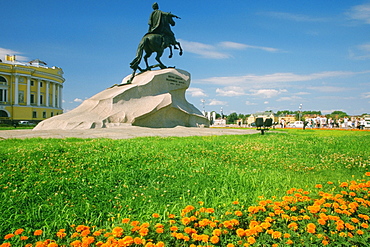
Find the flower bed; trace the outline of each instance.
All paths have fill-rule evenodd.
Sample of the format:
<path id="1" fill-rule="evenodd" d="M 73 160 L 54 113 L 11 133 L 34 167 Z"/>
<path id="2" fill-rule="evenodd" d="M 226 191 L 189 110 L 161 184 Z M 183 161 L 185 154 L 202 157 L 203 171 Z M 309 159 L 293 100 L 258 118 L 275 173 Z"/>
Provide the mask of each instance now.
<path id="1" fill-rule="evenodd" d="M 250 206 L 242 205 L 237 201 L 230 203 L 229 210 L 222 212 L 216 208 L 207 208 L 202 201 L 196 206 L 188 205 L 177 214 L 169 213 L 163 215 L 152 213 L 152 219 L 147 222 L 141 222 L 127 218 L 113 220 L 111 229 L 101 229 L 97 226 L 73 225 L 67 229 L 61 229 L 52 236 L 47 236 L 41 229 L 26 231 L 21 228 L 4 236 L 4 241 L 1 247 L 18 246 L 54 247 L 59 246 L 99 246 L 103 247 L 114 246 L 187 246 L 195 247 L 208 246 L 313 246 L 366 246 L 370 240 L 370 230 L 369 226 L 370 216 L 370 203 L 369 196 L 370 180 L 366 177 L 370 176 L 370 172 L 366 172 L 364 178 L 336 184 L 330 181 L 323 185 L 317 184 L 312 191 L 293 188 L 287 191 L 287 195 L 280 199 L 274 198 L 269 199 L 261 198 L 258 205 Z"/>

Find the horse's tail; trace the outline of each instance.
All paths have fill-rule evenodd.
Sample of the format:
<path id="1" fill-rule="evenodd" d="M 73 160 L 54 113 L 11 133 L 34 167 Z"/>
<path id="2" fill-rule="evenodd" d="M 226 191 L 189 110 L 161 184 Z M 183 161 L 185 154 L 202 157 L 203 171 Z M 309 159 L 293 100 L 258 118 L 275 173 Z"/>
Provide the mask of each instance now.
<path id="1" fill-rule="evenodd" d="M 134 69 L 132 70 L 137 70 L 142 58 L 145 45 L 146 45 L 148 39 L 145 35 L 140 42 L 138 46 L 136 56 L 132 62 L 130 64 L 130 68 Z"/>

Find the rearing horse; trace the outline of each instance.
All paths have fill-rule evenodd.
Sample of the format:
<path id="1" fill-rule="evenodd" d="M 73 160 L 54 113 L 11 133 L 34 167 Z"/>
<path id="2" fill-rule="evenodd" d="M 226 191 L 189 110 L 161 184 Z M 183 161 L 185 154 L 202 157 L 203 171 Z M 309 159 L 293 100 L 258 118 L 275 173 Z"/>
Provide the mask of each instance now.
<path id="1" fill-rule="evenodd" d="M 147 33 L 142 39 L 139 44 L 138 47 L 135 59 L 130 63 L 130 68 L 132 68 L 133 72 L 131 77 L 127 83 L 131 83 L 134 77 L 136 72 L 138 69 L 142 72 L 146 71 L 158 66 L 162 69 L 168 68 L 161 61 L 160 59 L 163 53 L 166 48 L 170 48 L 170 53 L 169 58 L 171 58 L 173 54 L 172 51 L 172 45 L 175 49 L 179 49 L 176 47 L 178 46 L 180 50 L 179 55 L 182 56 L 183 52 L 182 48 L 179 42 L 175 40 L 174 36 L 172 38 L 162 34 L 151 33 Z M 157 54 L 155 58 L 158 64 L 149 66 L 148 59 L 155 51 Z M 139 68 L 140 63 L 143 56 L 145 50 L 144 60 L 146 65 L 146 69 Z M 173 26 L 176 25 L 172 17 L 168 15 L 167 23 Z"/>

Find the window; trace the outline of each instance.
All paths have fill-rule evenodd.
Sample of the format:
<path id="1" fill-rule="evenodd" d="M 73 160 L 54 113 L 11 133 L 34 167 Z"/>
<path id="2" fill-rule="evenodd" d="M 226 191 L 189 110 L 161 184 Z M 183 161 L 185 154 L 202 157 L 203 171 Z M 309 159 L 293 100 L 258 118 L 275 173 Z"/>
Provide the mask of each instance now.
<path id="1" fill-rule="evenodd" d="M 24 91 L 19 91 L 18 96 L 18 102 L 20 103 L 24 103 Z"/>
<path id="2" fill-rule="evenodd" d="M 34 81 L 32 79 L 30 83 L 32 87 L 33 85 L 34 87 Z"/>
<path id="3" fill-rule="evenodd" d="M 43 118 L 46 118 L 46 112 L 44 110 L 43 114 Z"/>
<path id="4" fill-rule="evenodd" d="M 7 100 L 7 89 L 0 89 L 0 102 L 6 102 Z"/>
<path id="5" fill-rule="evenodd" d="M 43 95 L 40 95 L 40 99 L 39 100 L 41 106 L 43 103 Z"/>
<path id="6" fill-rule="evenodd" d="M 35 96 L 36 95 L 32 94 L 30 96 L 30 102 L 31 104 L 35 104 Z"/>
<path id="7" fill-rule="evenodd" d="M 41 80 L 39 85 L 41 86 L 39 87 L 43 87 L 43 82 Z"/>
<path id="8" fill-rule="evenodd" d="M 35 111 L 33 111 L 32 117 L 35 118 L 37 118 L 37 112 Z"/>
<path id="9" fill-rule="evenodd" d="M 53 111 L 52 113 L 51 111 L 51 117 L 55 116 L 54 115 Z"/>
<path id="10" fill-rule="evenodd" d="M 0 85 L 7 85 L 7 82 L 5 78 L 1 76 L 0 77 Z"/>

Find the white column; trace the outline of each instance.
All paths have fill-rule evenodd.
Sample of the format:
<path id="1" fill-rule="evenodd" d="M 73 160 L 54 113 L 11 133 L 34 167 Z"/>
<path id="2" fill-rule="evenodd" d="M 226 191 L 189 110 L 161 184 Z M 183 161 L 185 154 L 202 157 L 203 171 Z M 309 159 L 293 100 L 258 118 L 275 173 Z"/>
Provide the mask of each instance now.
<path id="1" fill-rule="evenodd" d="M 55 89 L 56 85 L 54 82 L 52 85 L 52 107 L 55 107 L 55 96 L 56 90 Z"/>
<path id="2" fill-rule="evenodd" d="M 59 85 L 59 108 L 62 108 L 62 90 L 63 86 L 61 85 Z"/>
<path id="3" fill-rule="evenodd" d="M 40 106 L 41 101 L 40 103 L 40 96 L 41 94 L 40 89 L 41 91 L 40 86 L 40 80 L 38 79 L 37 78 L 36 82 L 38 86 L 37 87 L 37 106 Z"/>
<path id="4" fill-rule="evenodd" d="M 27 77 L 26 83 L 27 87 L 26 98 L 27 99 L 26 104 L 28 107 L 31 103 L 30 99 L 31 97 L 30 82 L 30 77 Z"/>
<path id="5" fill-rule="evenodd" d="M 46 99 L 45 103 L 46 101 L 46 106 L 49 107 L 49 90 L 50 82 L 49 81 L 45 81 L 46 92 L 46 96 L 45 99 L 46 97 L 45 101 Z"/>
<path id="6" fill-rule="evenodd" d="M 14 90 L 14 105 L 18 105 L 19 103 L 19 90 L 18 92 L 19 87 L 18 80 L 19 80 L 19 76 L 17 75 L 15 75 Z"/>

